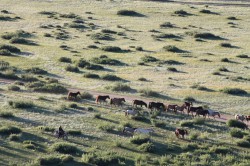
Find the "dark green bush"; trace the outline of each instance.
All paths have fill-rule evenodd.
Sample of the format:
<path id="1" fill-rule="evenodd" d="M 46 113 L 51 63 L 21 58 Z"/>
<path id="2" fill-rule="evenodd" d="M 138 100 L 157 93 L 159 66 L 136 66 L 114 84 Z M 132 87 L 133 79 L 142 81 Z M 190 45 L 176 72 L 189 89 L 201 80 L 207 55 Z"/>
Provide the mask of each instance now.
<path id="1" fill-rule="evenodd" d="M 90 36 L 92 40 L 114 40 L 114 39 L 110 34 L 102 33 L 97 33 L 93 34 Z"/>
<path id="2" fill-rule="evenodd" d="M 12 56 L 13 55 L 9 50 L 5 49 L 0 49 L 0 55 L 7 56 Z"/>
<path id="3" fill-rule="evenodd" d="M 3 126 L 1 127 L 0 128 L 0 134 L 3 135 L 18 134 L 22 132 L 23 131 L 19 128 L 14 126 Z"/>
<path id="4" fill-rule="evenodd" d="M 19 79 L 19 78 L 14 72 L 10 70 L 11 71 L 7 71 L 2 73 L 0 71 L 0 78 L 13 79 Z"/>
<path id="5" fill-rule="evenodd" d="M 101 114 L 100 113 L 96 113 L 95 115 L 94 113 L 94 118 L 99 119 L 101 118 Z"/>
<path id="6" fill-rule="evenodd" d="M 141 62 L 142 61 L 146 63 L 153 62 L 155 62 L 160 61 L 156 58 L 151 56 L 145 55 L 145 56 L 141 58 Z"/>
<path id="7" fill-rule="evenodd" d="M 248 94 L 247 91 L 243 90 L 239 88 L 227 88 L 226 86 L 226 88 L 219 90 L 222 92 L 227 94 L 236 95 L 244 95 Z"/>
<path id="8" fill-rule="evenodd" d="M 140 92 L 142 96 L 151 97 L 158 97 L 159 95 L 159 93 L 151 90 L 149 89 L 141 89 L 140 91 L 139 89 L 139 94 Z"/>
<path id="9" fill-rule="evenodd" d="M 54 83 L 50 84 L 46 84 L 40 87 L 35 88 L 31 89 L 34 91 L 41 92 L 56 93 L 66 93 L 68 91 L 64 86 Z"/>
<path id="10" fill-rule="evenodd" d="M 80 151 L 79 150 L 75 145 L 69 143 L 63 142 L 57 142 L 59 143 L 54 143 L 51 147 L 51 149 L 52 151 L 61 153 L 66 154 L 75 154 Z"/>
<path id="11" fill-rule="evenodd" d="M 8 139 L 11 141 L 16 141 L 14 142 L 20 141 L 20 135 L 16 134 L 10 134 Z"/>
<path id="12" fill-rule="evenodd" d="M 139 46 L 135 48 L 137 49 L 135 50 L 139 51 L 143 51 L 143 48 Z"/>
<path id="13" fill-rule="evenodd" d="M 194 124 L 194 122 L 192 121 L 182 121 L 180 125 L 183 127 L 192 127 Z"/>
<path id="14" fill-rule="evenodd" d="M 41 75 L 49 73 L 45 70 L 37 67 L 33 67 L 31 68 L 26 70 L 27 72 L 35 74 L 41 74 Z"/>
<path id="15" fill-rule="evenodd" d="M 168 67 L 167 70 L 173 72 L 177 72 L 178 70 L 176 68 L 172 67 Z"/>
<path id="16" fill-rule="evenodd" d="M 237 20 L 237 18 L 233 16 L 231 16 L 226 18 L 229 20 Z"/>
<path id="17" fill-rule="evenodd" d="M 8 90 L 15 91 L 19 91 L 20 89 L 21 88 L 15 85 L 10 85 L 9 87 L 8 85 Z"/>
<path id="18" fill-rule="evenodd" d="M 173 34 L 169 34 L 164 33 L 157 35 L 153 35 L 151 36 L 156 39 L 159 38 L 168 39 L 172 39 L 181 38 L 178 36 Z"/>
<path id="19" fill-rule="evenodd" d="M 86 26 L 80 23 L 70 23 L 68 26 L 71 28 L 81 29 L 88 28 Z"/>
<path id="20" fill-rule="evenodd" d="M 220 39 L 222 38 L 211 33 L 195 33 L 194 36 L 195 38 L 208 39 Z"/>
<path id="21" fill-rule="evenodd" d="M 60 14 L 59 16 L 63 18 L 71 18 L 72 19 L 73 18 L 78 19 L 82 18 L 81 17 L 73 13 L 68 13 L 70 14 Z"/>
<path id="22" fill-rule="evenodd" d="M 10 118 L 14 117 L 13 113 L 8 111 L 1 111 L 0 113 L 0 117 L 5 118 Z"/>
<path id="23" fill-rule="evenodd" d="M 203 13 L 209 14 L 213 13 L 209 10 L 203 9 L 199 11 L 201 12 L 199 13 Z"/>
<path id="24" fill-rule="evenodd" d="M 98 128 L 103 131 L 110 132 L 112 132 L 115 128 L 115 126 L 110 124 L 101 124 L 103 125 L 99 125 Z"/>
<path id="25" fill-rule="evenodd" d="M 117 15 L 128 16 L 139 16 L 142 15 L 137 12 L 132 10 L 119 10 L 117 13 Z"/>
<path id="26" fill-rule="evenodd" d="M 37 78 L 31 75 L 27 74 L 25 74 L 21 75 L 22 82 L 23 81 L 30 82 L 34 82 L 39 81 Z"/>
<path id="27" fill-rule="evenodd" d="M 46 132 L 54 132 L 55 130 L 55 128 L 46 126 L 38 126 L 38 129 L 43 131 Z"/>
<path id="28" fill-rule="evenodd" d="M 87 69 L 92 70 L 103 70 L 104 68 L 104 67 L 100 65 L 90 64 L 84 67 Z"/>
<path id="29" fill-rule="evenodd" d="M 184 101 L 195 102 L 196 101 L 195 98 L 192 97 L 192 96 L 188 96 L 183 99 Z"/>
<path id="30" fill-rule="evenodd" d="M 151 143 L 147 142 L 149 143 L 144 143 L 139 146 L 138 149 L 143 152 L 154 152 L 155 148 L 154 144 L 152 143 Z"/>
<path id="31" fill-rule="evenodd" d="M 146 78 L 142 77 L 138 78 L 139 81 L 148 81 Z"/>
<path id="32" fill-rule="evenodd" d="M 130 142 L 133 144 L 141 145 L 142 144 L 150 142 L 150 138 L 146 136 L 138 135 L 140 136 L 135 136 L 132 138 L 130 138 Z"/>
<path id="33" fill-rule="evenodd" d="M 31 108 L 35 106 L 32 102 L 26 101 L 8 101 L 8 104 L 13 108 L 17 108 L 22 109 Z"/>
<path id="34" fill-rule="evenodd" d="M 80 71 L 78 67 L 70 65 L 69 65 L 65 67 L 65 70 L 70 72 L 74 72 L 78 73 Z"/>
<path id="35" fill-rule="evenodd" d="M 91 61 L 98 64 L 113 65 L 122 65 L 123 63 L 118 60 L 109 58 L 106 56 L 99 56 L 101 57 L 96 57 L 91 59 Z"/>
<path id="36" fill-rule="evenodd" d="M 241 55 L 237 55 L 236 57 L 241 58 L 249 58 L 249 56 L 245 54 L 239 54 Z"/>
<path id="37" fill-rule="evenodd" d="M 93 95 L 88 92 L 84 91 L 85 92 L 81 92 L 81 97 L 82 99 L 93 100 L 94 99 Z"/>
<path id="38" fill-rule="evenodd" d="M 121 160 L 121 157 L 117 156 L 116 154 L 111 152 L 112 153 L 99 153 L 101 154 L 93 153 L 88 153 L 83 155 L 82 160 L 85 163 L 87 163 L 99 166 L 104 166 L 108 165 L 112 166 L 119 165 L 119 160 Z"/>
<path id="39" fill-rule="evenodd" d="M 84 74 L 84 77 L 87 78 L 99 79 L 101 77 L 97 74 L 89 73 Z"/>
<path id="40" fill-rule="evenodd" d="M 151 122 L 153 126 L 157 127 L 162 128 L 166 127 L 166 123 L 163 121 L 161 121 L 153 119 L 152 118 Z"/>
<path id="41" fill-rule="evenodd" d="M 239 140 L 238 142 L 237 140 L 237 144 L 236 142 L 237 146 L 238 146 L 246 148 L 250 148 L 250 143 L 248 141 L 244 140 Z"/>
<path id="42" fill-rule="evenodd" d="M 65 57 L 60 57 L 59 60 L 60 62 L 71 63 L 72 63 L 72 62 L 71 58 Z"/>
<path id="43" fill-rule="evenodd" d="M 221 47 L 225 47 L 229 48 L 234 47 L 229 43 L 221 43 L 220 45 Z"/>
<path id="44" fill-rule="evenodd" d="M 234 127 L 244 129 L 248 128 L 246 127 L 248 126 L 244 123 L 234 119 L 231 119 L 227 121 L 227 125 L 230 127 Z"/>
<path id="45" fill-rule="evenodd" d="M 51 165 L 55 166 L 58 166 L 62 164 L 62 159 L 60 157 L 56 156 L 47 156 L 45 157 L 41 157 L 36 160 L 36 163 L 37 161 L 38 165 L 43 166 L 53 166 Z"/>
<path id="46" fill-rule="evenodd" d="M 178 10 L 173 13 L 180 16 L 184 16 L 191 15 L 189 13 L 183 10 Z"/>
<path id="47" fill-rule="evenodd" d="M 79 67 L 84 68 L 90 65 L 91 64 L 84 59 L 80 59 L 77 64 L 78 66 Z"/>
<path id="48" fill-rule="evenodd" d="M 180 49 L 175 46 L 171 45 L 167 45 L 169 46 L 165 46 L 162 48 L 166 51 L 177 53 L 183 52 L 184 51 Z"/>
<path id="49" fill-rule="evenodd" d="M 20 49 L 14 46 L 10 45 L 9 45 L 4 44 L 0 45 L 0 50 L 7 50 L 12 53 L 19 53 L 22 51 Z"/>
<path id="50" fill-rule="evenodd" d="M 240 130 L 236 129 L 233 129 L 230 131 L 230 135 L 233 137 L 238 138 L 243 138 L 244 137 L 244 133 Z"/>
<path id="51" fill-rule="evenodd" d="M 77 108 L 79 106 L 77 104 L 73 103 L 71 103 L 71 105 L 70 103 L 68 107 L 71 108 Z"/>
<path id="52" fill-rule="evenodd" d="M 82 134 L 83 133 L 79 130 L 69 130 L 66 132 L 70 135 L 78 136 Z"/>
<path id="53" fill-rule="evenodd" d="M 231 61 L 227 58 L 223 58 L 222 57 L 221 62 L 229 62 Z"/>
<path id="54" fill-rule="evenodd" d="M 229 70 L 228 69 L 224 67 L 221 67 L 217 70 L 225 72 L 229 72 Z"/>
<path id="55" fill-rule="evenodd" d="M 11 39 L 10 38 L 10 43 L 14 44 L 18 44 L 31 45 L 35 45 L 37 44 L 32 41 L 24 38 L 16 37 Z"/>
<path id="56" fill-rule="evenodd" d="M 174 24 L 173 24 L 169 22 L 166 22 L 159 25 L 161 26 L 159 27 L 164 28 L 174 28 L 175 27 Z"/>
<path id="57" fill-rule="evenodd" d="M 108 74 L 106 74 L 101 77 L 103 80 L 110 81 L 122 81 L 122 78 L 119 77 L 114 75 Z"/>
<path id="58" fill-rule="evenodd" d="M 104 46 L 101 48 L 103 51 L 112 52 L 122 52 L 122 49 L 120 47 L 114 46 Z"/>
<path id="59" fill-rule="evenodd" d="M 114 84 L 116 85 L 111 86 L 107 86 L 106 88 L 112 91 L 116 91 L 127 92 L 132 90 L 130 86 L 120 82 L 118 83 Z"/>

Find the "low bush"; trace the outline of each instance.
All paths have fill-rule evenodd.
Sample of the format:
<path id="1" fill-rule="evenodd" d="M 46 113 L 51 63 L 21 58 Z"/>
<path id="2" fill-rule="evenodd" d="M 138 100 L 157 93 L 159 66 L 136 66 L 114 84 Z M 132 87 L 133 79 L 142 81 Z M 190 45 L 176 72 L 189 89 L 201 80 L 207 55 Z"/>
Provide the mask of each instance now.
<path id="1" fill-rule="evenodd" d="M 88 65 L 84 68 L 91 70 L 102 70 L 105 68 L 103 66 L 94 64 L 90 64 Z"/>
<path id="2" fill-rule="evenodd" d="M 8 138 L 10 141 L 16 141 L 14 142 L 20 141 L 20 135 L 16 134 L 10 134 Z"/>
<path id="3" fill-rule="evenodd" d="M 15 85 L 10 85 L 9 87 L 8 85 L 8 90 L 15 91 L 19 91 L 20 89 L 21 88 Z"/>
<path id="4" fill-rule="evenodd" d="M 222 92 L 227 94 L 236 95 L 244 95 L 248 94 L 247 91 L 243 90 L 239 88 L 227 88 L 226 86 L 226 88 L 219 90 Z"/>
<path id="5" fill-rule="evenodd" d="M 14 117 L 13 113 L 8 111 L 1 111 L 0 113 L 0 117 L 5 118 L 10 118 Z"/>
<path id="6" fill-rule="evenodd" d="M 197 139 L 199 135 L 197 133 L 193 133 L 189 135 L 190 140 L 196 140 Z"/>
<path id="7" fill-rule="evenodd" d="M 84 92 L 86 91 L 80 93 L 82 94 L 80 95 L 82 99 L 93 100 L 94 99 L 93 95 L 88 92 Z"/>
<path id="8" fill-rule="evenodd" d="M 82 134 L 83 133 L 79 130 L 69 130 L 66 132 L 70 135 L 78 136 Z"/>
<path id="9" fill-rule="evenodd" d="M 60 62 L 71 63 L 72 63 L 72 62 L 71 58 L 65 57 L 60 57 L 59 60 Z"/>
<path id="10" fill-rule="evenodd" d="M 233 16 L 231 16 L 226 18 L 229 20 L 237 20 L 237 18 Z"/>
<path id="11" fill-rule="evenodd" d="M 0 50 L 7 50 L 12 53 L 19 53 L 22 51 L 20 49 L 14 46 L 10 45 L 2 44 L 4 45 L 0 45 Z"/>
<path id="12" fill-rule="evenodd" d="M 26 70 L 27 72 L 35 74 L 41 74 L 41 75 L 49 73 L 45 70 L 37 67 L 33 67 L 31 68 Z"/>
<path id="13" fill-rule="evenodd" d="M 66 154 L 75 154 L 79 152 L 79 149 L 74 145 L 69 143 L 63 142 L 58 142 L 60 143 L 55 143 L 51 146 L 51 150 L 55 152 Z"/>
<path id="14" fill-rule="evenodd" d="M 0 55 L 7 56 L 12 56 L 13 55 L 9 50 L 5 49 L 0 49 Z"/>
<path id="15" fill-rule="evenodd" d="M 209 10 L 203 9 L 199 11 L 201 12 L 199 13 L 203 13 L 209 14 L 213 13 Z"/>
<path id="16" fill-rule="evenodd" d="M 161 121 L 153 119 L 152 118 L 151 122 L 153 126 L 157 127 L 162 128 L 166 127 L 166 123 L 163 121 Z"/>
<path id="17" fill-rule="evenodd" d="M 108 132 L 112 132 L 115 128 L 115 126 L 110 124 L 101 124 L 103 125 L 99 125 L 98 128 L 103 131 Z"/>
<path id="18" fill-rule="evenodd" d="M 228 147 L 220 146 L 214 146 L 210 148 L 210 152 L 212 153 L 219 154 L 225 154 L 223 155 L 230 153 L 231 151 Z"/>
<path id="19" fill-rule="evenodd" d="M 69 65 L 65 67 L 65 70 L 70 72 L 74 72 L 78 73 L 80 71 L 79 68 L 71 65 Z"/>
<path id="20" fill-rule="evenodd" d="M 164 28 L 174 28 L 175 27 L 174 24 L 173 24 L 169 22 L 166 22 L 159 25 L 161 26 L 159 27 Z"/>
<path id="21" fill-rule="evenodd" d="M 237 144 L 236 142 L 237 146 L 238 146 L 246 148 L 250 148 L 250 143 L 248 141 L 244 140 L 239 140 L 238 142 L 237 140 Z"/>
<path id="22" fill-rule="evenodd" d="M 143 48 L 139 46 L 135 48 L 137 51 L 143 51 Z"/>
<path id="23" fill-rule="evenodd" d="M 182 52 L 184 51 L 180 49 L 175 46 L 171 45 L 167 45 L 169 46 L 165 46 L 164 45 L 163 50 L 171 52 L 178 53 Z"/>
<path id="24" fill-rule="evenodd" d="M 123 79 L 115 75 L 107 74 L 105 75 L 104 75 L 100 78 L 107 81 L 122 81 Z"/>
<path id="25" fill-rule="evenodd" d="M 229 43 L 220 43 L 221 48 L 222 47 L 226 47 L 229 48 L 234 47 Z"/>
<path id="26" fill-rule="evenodd" d="M 19 77 L 15 74 L 16 73 L 10 70 L 6 70 L 8 71 L 2 72 L 4 73 L 0 72 L 0 78 L 13 79 L 19 79 Z"/>
<path id="27" fill-rule="evenodd" d="M 188 96 L 183 99 L 184 101 L 195 102 L 196 101 L 195 98 L 192 97 L 192 96 Z"/>
<path id="28" fill-rule="evenodd" d="M 215 39 L 213 40 L 217 39 L 221 39 L 222 38 L 211 33 L 195 33 L 194 36 L 195 38 L 208 39 Z"/>
<path id="29" fill-rule="evenodd" d="M 142 144 L 150 142 L 150 138 L 146 136 L 139 135 L 137 136 L 132 137 L 134 138 L 130 138 L 130 142 L 133 144 L 142 145 Z"/>
<path id="30" fill-rule="evenodd" d="M 183 127 L 192 127 L 194 124 L 194 122 L 192 121 L 183 121 L 179 124 Z"/>
<path id="31" fill-rule="evenodd" d="M 81 19 L 81 17 L 80 16 L 73 13 L 70 13 L 66 14 L 60 14 L 59 16 L 63 18 L 69 18 L 73 19 L 73 18 L 77 19 Z"/>
<path id="32" fill-rule="evenodd" d="M 60 157 L 56 156 L 50 156 L 52 155 L 44 157 L 38 157 L 40 158 L 36 159 L 36 163 L 41 166 L 51 166 L 49 165 L 53 166 L 51 165 L 56 166 L 58 166 L 62 164 L 62 159 Z"/>
<path id="33" fill-rule="evenodd" d="M 117 34 L 117 32 L 112 30 L 106 29 L 102 29 L 101 32 L 103 33 L 116 34 Z"/>
<path id="34" fill-rule="evenodd" d="M 99 119 L 101 118 L 101 114 L 100 113 L 96 113 L 95 115 L 94 113 L 94 118 Z"/>
<path id="35" fill-rule="evenodd" d="M 157 35 L 153 35 L 151 36 L 156 39 L 159 38 L 168 39 L 172 39 L 181 38 L 178 36 L 173 34 L 169 34 L 164 33 Z"/>
<path id="36" fill-rule="evenodd" d="M 229 70 L 228 69 L 224 67 L 221 67 L 217 70 L 224 72 L 229 72 Z"/>
<path id="37" fill-rule="evenodd" d="M 55 128 L 46 126 L 38 126 L 37 128 L 42 131 L 47 132 L 54 132 L 55 130 Z"/>
<path id="38" fill-rule="evenodd" d="M 87 28 L 86 26 L 80 23 L 71 23 L 67 26 L 70 28 L 82 29 Z"/>
<path id="39" fill-rule="evenodd" d="M 120 47 L 114 46 L 103 46 L 101 49 L 101 50 L 109 52 L 119 52 L 117 53 L 122 52 L 122 49 Z"/>
<path id="40" fill-rule="evenodd" d="M 142 77 L 138 78 L 139 81 L 148 81 L 146 78 Z"/>
<path id="41" fill-rule="evenodd" d="M 99 166 L 114 165 L 119 165 L 119 161 L 121 160 L 121 157 L 120 157 L 115 154 L 111 152 L 107 153 L 87 153 L 82 156 L 82 160 L 85 164 L 86 163 Z"/>
<path id="42" fill-rule="evenodd" d="M 71 105 L 70 103 L 68 107 L 71 108 L 77 108 L 79 106 L 77 104 L 73 103 L 71 103 Z"/>
<path id="43" fill-rule="evenodd" d="M 77 63 L 77 66 L 83 68 L 84 68 L 90 65 L 90 63 L 86 61 L 86 60 L 81 58 Z"/>
<path id="44" fill-rule="evenodd" d="M 137 12 L 132 10 L 119 10 L 117 13 L 117 15 L 126 16 L 139 16 L 142 15 Z"/>
<path id="45" fill-rule="evenodd" d="M 191 15 L 189 13 L 183 10 L 178 10 L 173 13 L 175 14 L 181 16 Z"/>
<path id="46" fill-rule="evenodd" d="M 21 80 L 27 82 L 34 82 L 39 81 L 37 78 L 31 75 L 27 74 L 23 74 L 22 76 L 21 74 Z"/>
<path id="47" fill-rule="evenodd" d="M 234 127 L 244 129 L 248 128 L 246 127 L 248 126 L 244 123 L 234 119 L 231 119 L 227 121 L 227 125 L 230 127 Z"/>
<path id="48" fill-rule="evenodd" d="M 231 61 L 227 58 L 223 58 L 222 57 L 221 62 L 229 62 Z"/>
<path id="49" fill-rule="evenodd" d="M 118 83 L 117 83 L 112 86 L 107 86 L 106 89 L 113 91 L 128 92 L 132 90 L 132 88 L 128 85 L 120 82 Z"/>
<path id="50" fill-rule="evenodd" d="M 155 148 L 154 144 L 152 143 L 151 143 L 147 142 L 149 143 L 144 143 L 139 146 L 138 149 L 143 152 L 154 152 Z"/>
<path id="51" fill-rule="evenodd" d="M 148 120 L 146 117 L 139 115 L 135 116 L 133 116 L 130 118 L 137 121 L 141 121 L 144 122 Z"/>
<path id="52" fill-rule="evenodd" d="M 21 30 L 18 30 L 14 32 L 7 32 L 1 36 L 3 39 L 9 40 L 15 38 L 21 38 L 19 37 L 23 38 L 27 38 L 32 36 L 31 33 Z"/>
<path id="53" fill-rule="evenodd" d="M 10 41 L 10 43 L 14 44 L 18 44 L 31 45 L 36 45 L 36 43 L 30 40 L 24 38 L 14 37 L 16 38 L 12 38 Z"/>
<path id="54" fill-rule="evenodd" d="M 194 151 L 200 148 L 199 147 L 197 144 L 193 143 L 189 143 L 187 144 L 182 145 L 182 150 L 185 151 Z"/>
<path id="55" fill-rule="evenodd" d="M 155 91 L 148 89 L 141 89 L 140 91 L 139 89 L 139 94 L 140 92 L 142 96 L 151 97 L 158 97 L 159 95 L 159 93 Z"/>
<path id="56" fill-rule="evenodd" d="M 97 74 L 89 73 L 85 73 L 87 74 L 84 74 L 85 79 L 86 78 L 99 79 L 101 77 Z"/>
<path id="57" fill-rule="evenodd" d="M 69 91 L 63 86 L 56 83 L 51 83 L 53 84 L 40 84 L 42 85 L 37 87 L 31 88 L 33 91 L 40 92 L 55 93 L 59 94 L 60 93 L 65 93 Z"/>
<path id="58" fill-rule="evenodd" d="M 230 135 L 233 137 L 238 138 L 243 138 L 244 137 L 244 133 L 240 130 L 236 129 L 233 129 L 230 131 Z"/>
<path id="59" fill-rule="evenodd" d="M 237 55 L 236 57 L 241 58 L 249 58 L 249 56 L 245 54 L 239 54 L 241 55 Z"/>
<path id="60" fill-rule="evenodd" d="M 177 72 L 178 70 L 176 68 L 172 67 L 168 67 L 167 70 L 173 72 Z"/>
<path id="61" fill-rule="evenodd" d="M 9 106 L 11 106 L 13 108 L 25 109 L 34 107 L 35 106 L 32 102 L 28 101 L 8 101 Z"/>
<path id="62" fill-rule="evenodd" d="M 195 118 L 193 121 L 194 124 L 201 125 L 205 124 L 205 119 L 203 118 Z"/>
<path id="63" fill-rule="evenodd" d="M 103 56 L 103 55 L 99 57 L 92 58 L 91 61 L 98 64 L 113 65 L 113 66 L 118 65 L 123 65 L 123 63 L 118 60 L 109 58 L 107 56 Z"/>
<path id="64" fill-rule="evenodd" d="M 156 58 L 151 56 L 146 55 L 140 59 L 142 60 L 140 61 L 147 63 L 151 62 L 155 62 L 160 61 Z"/>
<path id="65" fill-rule="evenodd" d="M 3 126 L 1 127 L 0 128 L 0 135 L 4 135 L 17 134 L 21 133 L 23 131 L 19 128 L 14 126 Z"/>
<path id="66" fill-rule="evenodd" d="M 93 34 L 90 36 L 92 40 L 114 40 L 114 39 L 110 34 L 102 33 L 97 33 Z"/>

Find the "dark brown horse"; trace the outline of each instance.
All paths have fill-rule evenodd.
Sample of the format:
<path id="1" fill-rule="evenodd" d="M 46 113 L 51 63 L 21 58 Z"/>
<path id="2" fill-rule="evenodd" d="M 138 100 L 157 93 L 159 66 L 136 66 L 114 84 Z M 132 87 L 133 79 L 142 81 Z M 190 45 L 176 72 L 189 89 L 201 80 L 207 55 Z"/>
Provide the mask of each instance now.
<path id="1" fill-rule="evenodd" d="M 197 115 L 200 116 L 201 115 L 205 118 L 207 118 L 205 117 L 209 115 L 209 111 L 207 110 L 202 109 L 198 109 L 197 111 L 196 109 L 196 115 L 195 116 L 197 116 Z"/>
<path id="2" fill-rule="evenodd" d="M 189 110 L 191 106 L 193 106 L 192 102 L 184 102 L 185 106 L 186 104 L 187 110 Z"/>
<path id="3" fill-rule="evenodd" d="M 182 138 L 184 138 L 184 135 L 188 135 L 188 134 L 187 130 L 183 129 L 178 129 L 178 127 L 175 131 L 175 134 L 178 139 L 181 134 Z"/>
<path id="4" fill-rule="evenodd" d="M 78 94 L 79 96 L 80 94 L 79 90 L 78 92 L 69 92 L 67 98 L 69 100 L 73 98 L 74 99 L 76 99 Z"/>
<path id="5" fill-rule="evenodd" d="M 147 109 L 147 104 L 143 101 L 139 100 L 133 100 L 133 108 L 134 106 L 137 107 L 137 105 L 142 106 L 140 107 L 145 106 Z"/>
<path id="6" fill-rule="evenodd" d="M 125 102 L 126 102 L 124 98 L 112 98 L 110 101 L 110 105 L 118 106 L 122 106 L 124 101 Z"/>
<path id="7" fill-rule="evenodd" d="M 245 116 L 245 118 L 247 122 L 250 121 L 250 116 Z"/>
<path id="8" fill-rule="evenodd" d="M 190 107 L 188 110 L 188 116 L 191 111 L 192 115 L 193 116 L 194 116 L 193 113 L 200 109 L 202 109 L 204 108 L 200 106 L 198 107 Z"/>
<path id="9" fill-rule="evenodd" d="M 111 98 L 107 95 L 103 96 L 99 95 L 96 97 L 96 101 L 97 105 L 98 103 L 102 104 L 100 103 L 105 103 L 106 101 L 106 99 L 110 99 Z"/>
<path id="10" fill-rule="evenodd" d="M 152 110 L 151 111 L 155 110 L 159 110 L 163 109 L 163 111 L 166 111 L 166 108 L 164 104 L 159 102 L 149 102 L 148 108 Z"/>
<path id="11" fill-rule="evenodd" d="M 175 107 L 176 111 L 180 111 L 180 112 L 184 113 L 184 109 L 187 109 L 187 107 L 184 103 L 182 106 L 178 106 L 178 105 Z"/>
<path id="12" fill-rule="evenodd" d="M 167 104 L 166 110 L 168 111 L 172 111 L 176 113 L 176 106 L 178 105 L 174 104 L 169 104 L 168 106 Z"/>

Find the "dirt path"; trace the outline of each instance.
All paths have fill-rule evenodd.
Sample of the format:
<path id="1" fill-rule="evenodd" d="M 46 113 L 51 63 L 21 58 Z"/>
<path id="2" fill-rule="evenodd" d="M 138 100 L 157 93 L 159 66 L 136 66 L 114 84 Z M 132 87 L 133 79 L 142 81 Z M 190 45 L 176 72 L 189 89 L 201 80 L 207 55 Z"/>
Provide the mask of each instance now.
<path id="1" fill-rule="evenodd" d="M 66 88 L 70 91 L 83 91 L 87 92 L 91 94 L 95 97 L 98 95 L 108 95 L 112 98 L 116 97 L 117 98 L 125 98 L 126 102 L 128 102 L 132 103 L 133 100 L 138 99 L 142 100 L 146 102 L 156 101 L 156 100 L 145 98 L 144 97 L 130 96 L 126 94 L 126 95 L 110 93 L 104 92 L 100 92 L 91 90 L 76 88 L 68 87 L 70 88 Z M 234 116 L 229 114 L 221 114 L 221 117 L 219 118 L 215 118 L 215 120 L 226 123 L 229 119 L 234 119 Z M 16 81 L 14 80 L 4 79 L 0 78 L 0 85 L 3 84 L 10 84 Z M 249 127 L 250 125 L 249 123 L 246 123 Z"/>

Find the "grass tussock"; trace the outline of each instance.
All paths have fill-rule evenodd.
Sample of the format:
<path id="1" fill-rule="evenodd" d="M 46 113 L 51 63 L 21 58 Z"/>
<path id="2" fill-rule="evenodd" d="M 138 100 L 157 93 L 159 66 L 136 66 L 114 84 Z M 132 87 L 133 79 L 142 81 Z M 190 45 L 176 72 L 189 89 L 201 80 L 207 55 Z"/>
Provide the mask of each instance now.
<path id="1" fill-rule="evenodd" d="M 79 149 L 74 145 L 70 143 L 62 142 L 57 142 L 59 143 L 54 143 L 51 147 L 51 151 L 52 151 L 65 154 L 75 154 L 79 152 Z"/>
<path id="2" fill-rule="evenodd" d="M 21 133 L 22 131 L 19 127 L 11 126 L 3 126 L 1 127 L 0 128 L 0 135 L 4 135 L 17 134 Z"/>
<path id="3" fill-rule="evenodd" d="M 16 101 L 10 100 L 9 102 L 8 100 L 8 105 L 12 107 L 12 108 L 21 109 L 25 109 L 32 108 L 36 105 L 33 104 L 33 102 L 27 101 Z"/>
<path id="4" fill-rule="evenodd" d="M 107 86 L 106 89 L 113 91 L 128 92 L 132 90 L 132 89 L 129 85 L 119 82 L 117 83 L 112 86 Z"/>
<path id="5" fill-rule="evenodd" d="M 229 88 L 227 87 L 220 90 L 220 91 L 227 94 L 234 95 L 244 95 L 248 94 L 248 92 L 242 89 L 238 88 Z"/>
<path id="6" fill-rule="evenodd" d="M 234 119 L 231 119 L 227 121 L 227 125 L 230 127 L 234 127 L 242 129 L 246 129 L 247 127 L 248 126 L 244 123 Z"/>
<path id="7" fill-rule="evenodd" d="M 10 118 L 14 117 L 14 114 L 12 112 L 6 111 L 1 111 L 0 113 L 0 117 L 5 118 Z"/>

